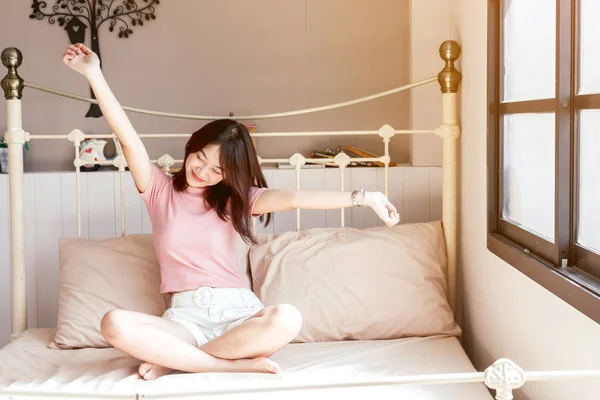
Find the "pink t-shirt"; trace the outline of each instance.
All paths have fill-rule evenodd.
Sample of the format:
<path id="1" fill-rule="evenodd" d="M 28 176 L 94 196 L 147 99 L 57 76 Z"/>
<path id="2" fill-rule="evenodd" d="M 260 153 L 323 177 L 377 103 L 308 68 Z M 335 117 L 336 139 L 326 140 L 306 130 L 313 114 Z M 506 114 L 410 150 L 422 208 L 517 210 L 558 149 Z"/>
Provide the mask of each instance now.
<path id="1" fill-rule="evenodd" d="M 151 179 L 145 192 L 140 194 L 147 207 L 152 224 L 154 246 L 161 273 L 161 293 L 178 292 L 194 289 L 205 286 L 217 288 L 236 288 L 247 287 L 247 283 L 240 274 L 237 267 L 236 244 L 237 233 L 234 229 L 232 223 L 221 220 L 215 211 L 208 208 L 203 199 L 203 193 L 205 189 L 189 188 L 183 191 L 177 191 L 174 187 L 172 178 L 164 174 L 157 166 L 153 165 Z M 251 211 L 257 198 L 266 188 L 253 187 L 249 195 Z"/>

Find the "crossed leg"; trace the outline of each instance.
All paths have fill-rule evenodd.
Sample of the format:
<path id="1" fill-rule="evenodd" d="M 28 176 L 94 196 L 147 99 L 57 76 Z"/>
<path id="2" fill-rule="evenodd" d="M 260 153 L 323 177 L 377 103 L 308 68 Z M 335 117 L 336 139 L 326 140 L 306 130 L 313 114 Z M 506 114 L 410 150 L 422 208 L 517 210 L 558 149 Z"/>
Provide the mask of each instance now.
<path id="1" fill-rule="evenodd" d="M 140 365 L 139 372 L 144 379 L 153 379 L 176 370 L 188 372 L 255 372 L 278 373 L 280 369 L 278 365 L 266 357 L 272 354 L 291 341 L 298 334 L 301 324 L 301 315 L 294 307 L 287 305 L 279 305 L 265 308 L 246 321 L 230 331 L 198 348 L 192 334 L 184 327 L 176 322 L 153 316 L 125 310 L 113 310 L 106 314 L 102 320 L 101 326 L 103 335 L 111 345 L 138 359 L 146 361 Z"/>

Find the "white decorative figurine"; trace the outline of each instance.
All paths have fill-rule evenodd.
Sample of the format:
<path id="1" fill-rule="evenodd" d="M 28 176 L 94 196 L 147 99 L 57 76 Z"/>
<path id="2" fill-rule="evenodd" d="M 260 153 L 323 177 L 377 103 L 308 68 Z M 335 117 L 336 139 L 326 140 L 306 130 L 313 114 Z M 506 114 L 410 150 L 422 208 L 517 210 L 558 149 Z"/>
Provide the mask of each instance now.
<path id="1" fill-rule="evenodd" d="M 81 168 L 82 171 L 96 171 L 100 168 L 100 164 L 93 163 L 96 161 L 111 161 L 118 156 L 123 155 L 121 147 L 117 138 L 112 138 L 115 144 L 116 152 L 115 157 L 108 159 L 103 152 L 107 142 L 106 140 L 92 139 L 86 139 L 81 142 L 79 155 L 82 163 Z"/>

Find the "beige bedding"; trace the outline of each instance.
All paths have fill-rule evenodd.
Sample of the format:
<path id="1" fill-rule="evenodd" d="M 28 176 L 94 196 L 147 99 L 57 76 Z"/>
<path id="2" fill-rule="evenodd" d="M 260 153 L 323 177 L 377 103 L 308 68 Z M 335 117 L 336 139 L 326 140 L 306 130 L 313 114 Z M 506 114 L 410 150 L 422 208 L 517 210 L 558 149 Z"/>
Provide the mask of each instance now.
<path id="1" fill-rule="evenodd" d="M 114 349 L 55 350 L 47 347 L 55 333 L 55 329 L 30 329 L 22 337 L 0 350 L 0 399 L 4 399 L 1 389 L 35 388 L 40 390 L 99 391 L 106 393 L 123 393 L 134 399 L 137 393 L 148 398 L 160 393 L 187 392 L 198 390 L 241 389 L 280 385 L 288 383 L 299 384 L 318 381 L 387 377 L 404 375 L 467 372 L 474 371 L 473 367 L 457 339 L 453 337 L 437 337 L 398 339 L 394 340 L 299 343 L 290 344 L 272 357 L 282 366 L 282 374 L 278 376 L 257 374 L 173 374 L 148 383 L 137 377 L 137 361 Z M 456 384 L 452 385 L 321 389 L 308 391 L 256 393 L 220 396 L 219 399 L 243 399 L 254 398 L 267 399 L 326 398 L 331 399 L 377 397 L 382 399 L 393 398 L 428 400 L 435 399 L 488 400 L 492 398 L 483 384 Z"/>

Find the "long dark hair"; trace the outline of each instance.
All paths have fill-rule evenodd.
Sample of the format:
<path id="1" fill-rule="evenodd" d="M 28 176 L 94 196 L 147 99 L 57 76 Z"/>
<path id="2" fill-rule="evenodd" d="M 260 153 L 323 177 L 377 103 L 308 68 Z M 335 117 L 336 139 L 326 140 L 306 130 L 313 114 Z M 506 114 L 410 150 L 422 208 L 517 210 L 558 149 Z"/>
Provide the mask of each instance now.
<path id="1" fill-rule="evenodd" d="M 217 184 L 206 189 L 204 198 L 208 206 L 216 211 L 219 217 L 224 221 L 231 221 L 234 228 L 246 243 L 256 243 L 252 229 L 249 199 L 250 187 L 267 187 L 266 181 L 261 169 L 254 146 L 247 128 L 242 124 L 230 119 L 221 119 L 209 123 L 193 133 L 186 145 L 183 167 L 173 177 L 175 189 L 179 191 L 185 190 L 188 186 L 186 175 L 186 163 L 189 155 L 199 151 L 212 144 L 220 146 L 220 165 L 223 171 L 223 180 Z M 271 214 L 266 215 L 266 225 L 270 222 Z M 264 216 L 261 216 L 260 221 L 264 221 Z"/>

